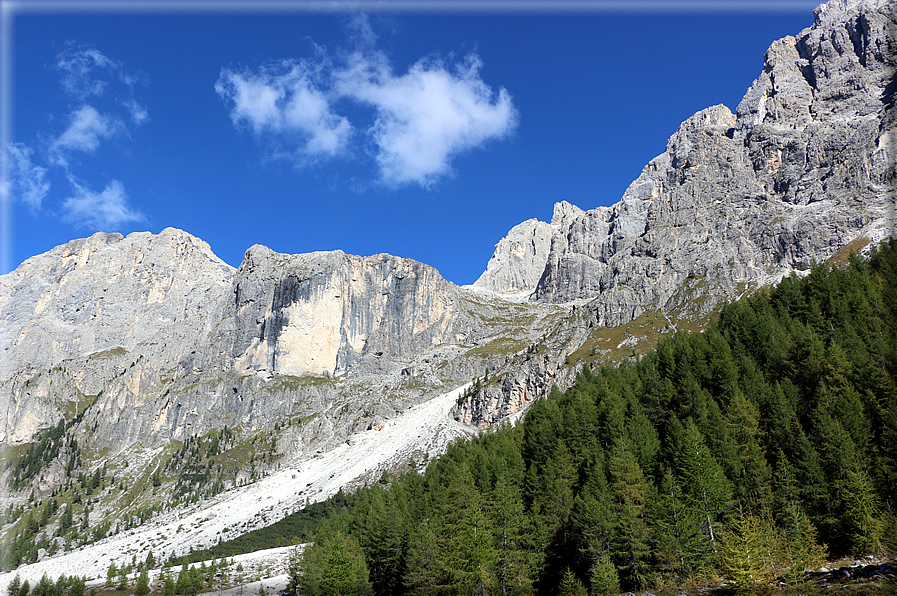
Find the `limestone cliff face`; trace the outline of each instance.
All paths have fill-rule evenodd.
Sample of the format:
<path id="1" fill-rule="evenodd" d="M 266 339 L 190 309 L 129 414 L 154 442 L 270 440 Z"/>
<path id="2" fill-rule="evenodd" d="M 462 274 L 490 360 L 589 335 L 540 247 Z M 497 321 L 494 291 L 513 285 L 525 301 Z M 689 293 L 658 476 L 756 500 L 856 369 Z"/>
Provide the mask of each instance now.
<path id="1" fill-rule="evenodd" d="M 513 293 L 522 292 L 531 293 L 536 286 L 544 271 L 553 235 L 557 232 L 555 227 L 535 219 L 530 219 L 516 226 L 498 243 L 485 271 L 473 285 L 477 287 L 505 293 Z"/>
<path id="2" fill-rule="evenodd" d="M 298 450 L 306 443 L 333 441 L 375 418 L 386 418 L 447 382 L 459 384 L 473 376 L 463 352 L 493 331 L 481 323 L 483 316 L 494 315 L 495 307 L 471 304 L 464 291 L 443 279 L 435 269 L 414 261 L 383 254 L 363 258 L 338 251 L 295 255 L 278 254 L 262 246 L 250 247 L 237 271 L 217 258 L 204 242 L 184 232 L 168 228 L 159 234 L 99 234 L 64 245 L 31 259 L 0 280 L 0 443 L 15 444 L 30 441 L 36 432 L 84 409 L 91 440 L 119 450 L 133 443 L 154 447 L 227 425 L 260 430 L 290 416 L 316 416 L 337 403 L 354 405 L 336 419 L 323 416 L 294 440 Z M 413 396 L 402 385 L 419 386 Z M 446 363 L 439 375 L 434 368 Z"/>
<path id="3" fill-rule="evenodd" d="M 200 349 L 214 324 L 214 313 L 229 288 L 234 269 L 216 257 L 205 242 L 171 227 L 158 234 L 136 233 L 124 238 L 119 234 L 96 234 L 87 239 L 75 240 L 28 260 L 11 273 L 0 277 L 0 389 L 0 441 L 20 442 L 29 440 L 34 432 L 59 416 L 59 407 L 68 401 L 78 402 L 79 396 L 100 394 L 121 371 L 109 363 L 135 351 L 154 361 L 155 371 L 176 363 L 182 354 Z M 138 393 L 140 380 L 132 380 L 132 388 Z"/>
<path id="4" fill-rule="evenodd" d="M 813 27 L 773 43 L 766 54 L 763 72 L 749 89 L 734 115 L 724 105 L 704 109 L 685 121 L 670 139 L 665 152 L 650 162 L 616 205 L 583 211 L 561 206 L 552 221 L 553 234 L 547 253 L 533 254 L 522 269 L 531 278 L 534 263 L 546 262 L 530 300 L 558 303 L 595 299 L 596 319 L 603 325 L 621 325 L 649 308 L 675 308 L 695 279 L 700 278 L 708 309 L 750 287 L 770 283 L 794 270 L 806 270 L 813 261 L 821 262 L 852 241 L 862 238 L 875 241 L 894 233 L 897 118 L 894 95 L 897 60 L 897 4 L 882 0 L 832 1 L 817 8 Z M 503 263 L 503 278 L 513 278 L 515 262 L 505 256 L 507 241 L 500 242 L 492 260 Z M 492 283 L 488 289 L 506 293 L 506 284 Z"/>
<path id="5" fill-rule="evenodd" d="M 188 341 L 208 332 L 211 312 L 228 290 L 234 269 L 213 255 L 208 244 L 182 231 L 169 228 L 157 235 L 136 233 L 124 238 L 119 234 L 98 233 L 86 239 L 74 240 L 28 260 L 8 275 L 0 276 L 0 348 L 5 356 L 0 361 L 0 381 L 25 367 L 50 368 L 64 360 L 113 349 L 131 350 L 138 344 L 157 339 L 181 336 Z"/>
<path id="6" fill-rule="evenodd" d="M 472 326 L 459 307 L 456 287 L 442 278 L 435 269 L 415 261 L 384 255 L 365 257 L 348 255 L 340 251 L 283 256 L 259 245 L 248 250 L 233 282 L 233 298 L 224 311 L 224 318 L 234 320 L 232 355 L 236 371 L 250 370 L 292 375 L 341 375 L 366 356 L 406 359 L 425 348 L 465 340 Z"/>

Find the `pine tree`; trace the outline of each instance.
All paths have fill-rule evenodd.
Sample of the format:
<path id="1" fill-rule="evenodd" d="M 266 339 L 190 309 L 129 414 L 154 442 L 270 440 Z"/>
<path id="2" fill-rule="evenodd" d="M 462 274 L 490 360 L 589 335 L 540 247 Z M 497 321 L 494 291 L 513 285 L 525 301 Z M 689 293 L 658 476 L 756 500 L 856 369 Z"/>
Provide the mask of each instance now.
<path id="1" fill-rule="evenodd" d="M 517 483 L 508 482 L 507 473 L 501 473 L 490 496 L 488 509 L 495 539 L 496 560 L 495 573 L 498 590 L 501 594 L 526 590 L 531 586 L 531 569 L 533 562 L 527 547 L 531 533 L 524 507 L 522 492 Z"/>
<path id="2" fill-rule="evenodd" d="M 60 519 L 60 532 L 64 533 L 67 530 L 72 526 L 74 522 L 73 513 L 73 508 L 71 504 L 65 505 L 65 509 Z"/>
<path id="3" fill-rule="evenodd" d="M 116 566 L 114 561 L 109 563 L 110 564 L 107 570 L 106 586 L 110 588 L 112 587 L 116 578 L 118 574 L 118 570 Z"/>
<path id="4" fill-rule="evenodd" d="M 338 533 L 330 539 L 324 548 L 323 567 L 321 571 L 320 592 L 321 596 L 360 596 L 366 593 L 370 586 L 368 570 L 365 562 L 363 553 L 354 538 Z"/>
<path id="5" fill-rule="evenodd" d="M 168 573 L 165 567 L 163 567 L 160 577 L 160 582 L 162 586 L 162 592 L 163 596 L 174 596 L 175 592 L 175 582 Z"/>
<path id="6" fill-rule="evenodd" d="M 621 571 L 621 581 L 625 587 L 641 588 L 651 583 L 652 569 L 650 564 L 651 552 L 649 541 L 650 531 L 646 522 L 646 508 L 649 486 L 638 463 L 629 446 L 621 438 L 615 445 L 608 462 L 611 492 L 613 496 L 615 507 L 615 522 L 613 530 L 612 550 L 616 566 Z"/>
<path id="7" fill-rule="evenodd" d="M 49 578 L 46 572 L 45 572 L 35 587 L 33 592 L 34 596 L 55 596 L 55 585 Z"/>
<path id="8" fill-rule="evenodd" d="M 738 473 L 735 480 L 742 506 L 768 507 L 772 498 L 770 484 L 771 473 L 760 443 L 760 412 L 756 405 L 747 399 L 740 390 L 736 390 L 731 397 L 726 415 L 729 432 L 736 446 L 739 462 Z"/>
<path id="9" fill-rule="evenodd" d="M 559 592 L 560 596 L 587 596 L 587 592 L 581 581 L 576 576 L 568 567 L 564 573 L 559 588 Z"/>
<path id="10" fill-rule="evenodd" d="M 126 590 L 128 586 L 129 581 L 127 575 L 128 573 L 126 568 L 127 567 L 123 566 L 119 569 L 118 582 L 115 589 L 120 590 Z"/>
<path id="11" fill-rule="evenodd" d="M 803 573 L 809 569 L 817 567 L 823 563 L 827 556 L 825 547 L 819 543 L 817 530 L 807 515 L 801 509 L 795 508 L 787 519 L 778 542 L 776 556 L 777 570 L 789 585 L 794 585 L 805 583 L 809 578 Z"/>
<path id="12" fill-rule="evenodd" d="M 592 567 L 600 557 L 605 556 L 611 547 L 616 519 L 615 504 L 605 474 L 603 456 L 599 453 L 597 460 L 587 473 L 585 484 L 575 500 L 571 517 L 580 541 L 580 555 Z"/>
<path id="13" fill-rule="evenodd" d="M 85 591 L 85 587 L 86 582 L 84 578 L 77 576 L 75 576 L 71 579 L 69 592 L 69 596 L 84 596 Z"/>
<path id="14" fill-rule="evenodd" d="M 841 491 L 841 497 L 845 504 L 843 523 L 844 531 L 854 553 L 861 554 L 876 552 L 881 550 L 881 504 L 873 485 L 867 474 L 861 469 L 847 471 L 847 478 Z"/>
<path id="15" fill-rule="evenodd" d="M 703 537 L 701 527 L 701 518 L 694 507 L 687 506 L 687 498 L 673 472 L 668 468 L 664 473 L 660 486 L 653 500 L 651 510 L 652 526 L 656 533 L 656 551 L 660 568 L 668 570 L 680 577 L 687 577 L 708 563 L 712 552 L 710 545 Z"/>
<path id="16" fill-rule="evenodd" d="M 149 580 L 147 570 L 143 569 L 138 578 L 136 583 L 135 592 L 135 596 L 146 596 L 150 593 Z"/>
<path id="17" fill-rule="evenodd" d="M 572 456 L 564 443 L 561 439 L 557 439 L 550 460 L 548 461 L 546 474 L 548 482 L 548 489 L 547 494 L 543 496 L 544 512 L 551 534 L 555 533 L 559 530 L 563 531 L 568 522 L 572 509 L 577 479 L 577 475 Z"/>
<path id="18" fill-rule="evenodd" d="M 711 454 L 700 432 L 690 418 L 684 425 L 681 444 L 676 455 L 676 463 L 684 490 L 690 506 L 700 513 L 704 531 L 712 549 L 716 551 L 716 539 L 715 531 L 717 519 L 730 499 L 732 492 L 731 486 L 720 466 Z"/>
<path id="19" fill-rule="evenodd" d="M 288 554 L 287 565 L 287 585 L 285 590 L 286 594 L 294 596 L 299 596 L 300 592 L 300 580 L 302 572 L 302 550 L 299 545 L 295 545 L 290 550 Z"/>
<path id="20" fill-rule="evenodd" d="M 762 520 L 750 513 L 746 514 L 742 512 L 741 516 L 733 521 L 730 531 L 722 542 L 722 548 L 719 554 L 721 570 L 732 583 L 736 594 L 751 594 L 769 583 L 772 578 L 772 566 Z"/>
<path id="21" fill-rule="evenodd" d="M 597 559 L 594 563 L 591 569 L 590 574 L 591 594 L 596 595 L 606 595 L 619 593 L 620 585 L 619 576 L 614 566 L 608 553 L 604 551 Z"/>
<path id="22" fill-rule="evenodd" d="M 429 519 L 424 519 L 422 523 L 412 528 L 409 538 L 408 559 L 408 570 L 404 578 L 404 585 L 409 594 L 423 596 L 427 596 L 438 592 L 441 587 L 445 585 L 445 571 L 441 564 L 441 555 L 436 534 L 432 529 Z"/>
<path id="23" fill-rule="evenodd" d="M 11 596 L 17 596 L 22 585 L 21 577 L 17 574 L 10 582 L 7 587 L 7 593 Z"/>
<path id="24" fill-rule="evenodd" d="M 304 596 L 332 596 L 338 594 L 352 595 L 366 593 L 370 588 L 369 575 L 363 552 L 356 540 L 349 532 L 349 517 L 346 509 L 341 509 L 334 515 L 322 521 L 317 530 L 313 543 L 305 548 L 301 555 L 298 566 L 298 592 Z"/>
<path id="25" fill-rule="evenodd" d="M 367 493 L 368 500 L 363 518 L 358 521 L 358 533 L 361 537 L 361 543 L 367 561 L 374 594 L 395 594 L 401 587 L 405 570 L 405 552 L 407 537 L 405 525 L 405 514 L 394 500 L 378 485 L 374 485 Z M 362 509 L 362 504 L 357 504 L 356 510 Z M 389 504 L 386 499 L 392 499 Z"/>

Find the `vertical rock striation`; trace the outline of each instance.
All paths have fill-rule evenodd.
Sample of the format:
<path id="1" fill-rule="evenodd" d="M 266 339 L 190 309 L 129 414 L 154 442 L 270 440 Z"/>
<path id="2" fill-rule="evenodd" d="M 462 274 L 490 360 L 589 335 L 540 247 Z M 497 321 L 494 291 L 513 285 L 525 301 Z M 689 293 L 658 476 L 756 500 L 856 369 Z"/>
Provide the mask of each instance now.
<path id="1" fill-rule="evenodd" d="M 29 260 L 0 280 L 0 443 L 15 444 L 31 441 L 36 432 L 87 408 L 86 423 L 94 432 L 90 439 L 118 450 L 135 443 L 153 447 L 225 426 L 260 429 L 291 415 L 311 416 L 326 411 L 334 403 L 367 399 L 380 405 L 358 405 L 338 419 L 326 419 L 307 431 L 325 442 L 350 432 L 365 416 L 382 418 L 407 405 L 399 387 L 403 368 L 410 370 L 421 389 L 411 400 L 423 398 L 428 384 L 467 381 L 469 364 L 449 365 L 442 377 L 432 374 L 435 365 L 464 355 L 459 345 L 487 334 L 461 289 L 443 279 L 435 269 L 421 263 L 384 254 L 361 258 L 338 251 L 285 256 L 260 245 L 248 249 L 238 270 L 217 259 L 206 243 L 180 230 L 168 229 L 159 234 L 100 234 L 71 242 Z M 350 382 L 338 388 L 332 380 L 346 376 Z M 364 397 L 358 395 L 358 383 L 364 383 Z"/>
<path id="2" fill-rule="evenodd" d="M 415 261 L 383 254 L 367 257 L 348 255 L 339 251 L 284 256 L 259 245 L 249 248 L 233 281 L 233 299 L 224 310 L 222 318 L 234 321 L 231 354 L 236 370 L 267 371 L 272 374 L 305 375 L 340 375 L 365 356 L 408 359 L 421 349 L 466 338 L 472 326 L 459 307 L 456 287 L 442 278 L 435 269 Z"/>

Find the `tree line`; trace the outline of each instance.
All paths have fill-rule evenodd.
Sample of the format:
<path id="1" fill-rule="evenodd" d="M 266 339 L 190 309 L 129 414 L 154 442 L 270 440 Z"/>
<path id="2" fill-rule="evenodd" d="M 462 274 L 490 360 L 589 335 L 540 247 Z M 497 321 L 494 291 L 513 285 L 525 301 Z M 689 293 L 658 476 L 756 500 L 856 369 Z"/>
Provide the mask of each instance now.
<path id="1" fill-rule="evenodd" d="M 583 370 L 571 388 L 534 403 L 521 425 L 500 428 L 451 447 L 421 473 L 414 470 L 357 492 L 350 507 L 334 507 L 317 528 L 314 544 L 292 555 L 290 590 L 296 594 L 597 594 L 684 584 L 717 575 L 728 578 L 738 592 L 749 592 L 777 578 L 793 585 L 804 580 L 803 571 L 831 556 L 895 551 L 897 476 L 897 241 L 890 240 L 864 259 L 853 256 L 845 268 L 813 267 L 808 276 L 785 278 L 777 287 L 724 307 L 717 321 L 703 333 L 672 335 L 638 361 Z"/>

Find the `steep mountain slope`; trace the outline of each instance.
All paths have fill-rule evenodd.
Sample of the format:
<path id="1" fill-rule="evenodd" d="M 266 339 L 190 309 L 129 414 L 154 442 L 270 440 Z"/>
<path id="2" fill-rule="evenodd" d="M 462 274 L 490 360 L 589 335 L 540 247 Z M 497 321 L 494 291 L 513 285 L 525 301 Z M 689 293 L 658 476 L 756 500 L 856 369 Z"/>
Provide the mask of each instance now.
<path id="1" fill-rule="evenodd" d="M 169 228 L 160 234 L 101 234 L 72 242 L 29 260 L 0 280 L 2 366 L 0 372 L 0 440 L 14 461 L 17 446 L 42 442 L 50 428 L 65 426 L 65 437 L 27 469 L 0 469 L 4 486 L 12 477 L 15 491 L 4 495 L 2 507 L 23 503 L 32 491 L 37 499 L 58 491 L 71 477 L 75 458 L 87 472 L 116 459 L 116 473 L 124 473 L 124 454 L 146 453 L 127 473 L 138 478 L 155 470 L 173 480 L 188 473 L 172 461 L 172 451 L 228 428 L 228 434 L 215 441 L 244 455 L 223 457 L 215 474 L 207 474 L 178 498 L 214 492 L 254 479 L 284 457 L 301 456 L 337 446 L 352 433 L 375 426 L 412 406 L 463 384 L 490 367 L 495 369 L 554 328 L 565 307 L 513 304 L 452 285 L 428 265 L 388 255 L 356 257 L 339 251 L 284 256 L 259 245 L 249 249 L 237 271 L 220 261 L 204 242 L 186 233 Z M 251 453 L 262 442 L 271 448 L 268 456 L 257 461 Z"/>
<path id="2" fill-rule="evenodd" d="M 557 203 L 551 224 L 529 219 L 498 244 L 485 272 L 473 287 L 457 288 L 425 264 L 388 255 L 354 256 L 338 251 L 289 256 L 253 245 L 237 270 L 218 260 L 205 242 L 178 230 L 128 235 L 96 234 L 30 259 L 0 280 L 0 443 L 7 465 L 0 469 L 0 509 L 17 514 L 0 529 L 0 540 L 9 540 L 27 526 L 26 513 L 40 515 L 27 501 L 53 498 L 85 519 L 82 532 L 62 527 L 61 513 L 51 513 L 33 539 L 58 537 L 70 550 L 143 522 L 165 509 L 168 516 L 258 479 L 282 466 L 333 451 L 355 433 L 381 427 L 412 407 L 475 380 L 471 390 L 457 396 L 454 419 L 483 427 L 519 414 L 556 384 L 569 385 L 583 353 L 594 359 L 626 357 L 636 346 L 714 311 L 722 300 L 738 297 L 795 271 L 894 233 L 897 36 L 893 0 L 833 1 L 817 9 L 814 27 L 772 44 L 763 70 L 733 115 L 725 106 L 708 107 L 685 121 L 616 205 L 585 211 L 566 202 Z M 408 465 L 393 458 L 378 467 Z M 92 494 L 92 510 L 79 501 Z M 430 450 L 421 434 L 421 455 Z"/>
<path id="3" fill-rule="evenodd" d="M 814 25 L 797 35 L 774 42 L 766 53 L 763 72 L 750 88 L 734 114 L 722 104 L 702 110 L 684 122 L 668 142 L 666 151 L 650 162 L 617 204 L 585 211 L 559 202 L 550 225 L 532 220 L 519 225 L 503 240 L 476 286 L 503 293 L 529 290 L 531 301 L 562 303 L 574 300 L 592 300 L 599 325 L 616 326 L 630 321 L 649 309 L 672 310 L 695 297 L 694 289 L 707 298 L 703 308 L 714 309 L 719 301 L 829 258 L 848 243 L 877 241 L 894 232 L 897 147 L 897 114 L 894 95 L 897 42 L 894 3 L 882 0 L 834 1 L 816 8 Z"/>

